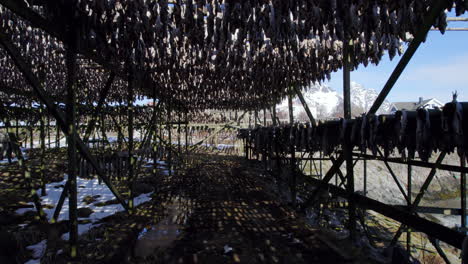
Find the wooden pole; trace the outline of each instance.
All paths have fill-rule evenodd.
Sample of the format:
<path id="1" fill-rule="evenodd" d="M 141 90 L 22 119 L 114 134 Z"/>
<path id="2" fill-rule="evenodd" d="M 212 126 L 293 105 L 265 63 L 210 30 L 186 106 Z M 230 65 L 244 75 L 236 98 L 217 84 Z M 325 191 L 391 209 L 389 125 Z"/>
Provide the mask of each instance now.
<path id="1" fill-rule="evenodd" d="M 31 70 L 31 65 L 23 59 L 20 52 L 7 35 L 0 31 L 0 43 L 5 49 L 13 61 L 25 78 L 27 82 L 33 89 L 41 103 L 45 104 L 49 112 L 57 121 L 63 133 L 67 136 L 71 136 L 75 138 L 77 144 L 76 147 L 81 154 L 92 166 L 97 172 L 99 177 L 104 181 L 107 186 L 127 212 L 128 208 L 127 204 L 118 191 L 113 185 L 101 169 L 95 159 L 91 154 L 89 150 L 75 131 L 71 132 L 63 112 L 57 108 L 45 91 L 42 84 L 37 77 Z"/>
<path id="2" fill-rule="evenodd" d="M 56 134 L 56 148 L 60 148 L 60 130 L 57 124 L 57 122 L 55 122 Z"/>
<path id="3" fill-rule="evenodd" d="M 130 61 L 127 66 L 129 67 L 128 74 L 127 97 L 127 104 L 128 126 L 128 177 L 130 193 L 128 202 L 129 208 L 131 213 L 133 213 L 134 203 L 133 198 L 135 185 L 133 179 L 134 173 L 134 169 L 133 167 L 134 163 L 133 152 L 134 144 L 133 140 L 134 120 L 133 109 L 134 91 L 134 73 L 133 66 Z"/>
<path id="4" fill-rule="evenodd" d="M 394 70 L 381 91 L 373 104 L 367 114 L 375 114 L 393 87 L 411 59 L 420 45 L 426 38 L 428 32 L 431 28 L 433 23 L 440 14 L 448 5 L 446 1 L 432 0 L 430 7 L 425 16 L 425 18 L 422 24 L 416 33 L 414 38 L 409 45 L 408 49 L 406 51 L 403 55 L 398 64 Z"/>
<path id="5" fill-rule="evenodd" d="M 44 111 L 43 106 L 41 103 L 40 110 L 40 147 L 41 149 L 39 173 L 41 181 L 41 196 L 43 196 L 47 195 L 45 185 L 46 185 L 45 180 L 45 172 L 44 174 L 45 166 L 45 153 L 46 149 L 45 142 L 45 132 L 44 115 Z"/>
<path id="6" fill-rule="evenodd" d="M 364 178 L 363 182 L 364 186 L 363 187 L 364 195 L 367 195 L 367 159 L 365 158 L 363 158 L 363 163 L 364 169 L 363 167 L 364 176 L 363 174 Z M 367 154 L 367 148 L 364 153 Z"/>
<path id="7" fill-rule="evenodd" d="M 291 165 L 291 177 L 290 182 L 291 196 L 291 200 L 292 206 L 296 206 L 296 195 L 297 197 L 296 190 L 296 166 L 295 149 L 295 145 L 294 138 L 290 138 L 290 146 L 291 162 L 290 167 Z M 291 129 L 293 129 L 294 123 L 294 117 L 292 99 L 292 89 L 291 87 L 288 96 L 289 118 Z"/>
<path id="8" fill-rule="evenodd" d="M 292 93 L 291 88 L 288 95 L 288 102 L 289 118 L 289 122 L 291 126 L 294 124 L 294 118 L 293 105 L 292 98 L 293 100 L 292 95 Z"/>
<path id="9" fill-rule="evenodd" d="M 181 147 L 181 124 L 180 126 L 181 120 L 181 111 L 179 107 L 178 112 L 178 123 L 177 130 L 178 148 L 179 156 L 182 152 Z"/>
<path id="10" fill-rule="evenodd" d="M 351 85 L 350 81 L 351 63 L 351 57 L 349 53 L 349 43 L 345 43 L 343 50 L 343 74 L 344 114 L 345 122 L 351 119 Z M 346 141 L 344 144 L 344 153 L 346 162 L 347 180 L 347 190 L 350 195 L 354 193 L 354 176 L 353 165 L 352 146 L 349 140 L 351 139 L 346 139 Z M 355 203 L 352 198 L 348 200 L 349 228 L 351 240 L 356 238 L 356 207 Z"/>
<path id="11" fill-rule="evenodd" d="M 272 116 L 272 120 L 273 126 L 277 126 L 276 111 L 276 104 L 272 106 L 271 114 Z"/>
<path id="12" fill-rule="evenodd" d="M 439 155 L 436 161 L 432 166 L 433 166 L 428 176 L 425 181 L 421 187 L 419 192 L 418 194 L 412 202 L 410 207 L 408 209 L 410 213 L 411 213 L 415 212 L 425 194 L 437 171 L 437 170 L 442 163 L 447 153 L 448 152 L 442 151 Z M 400 226 L 390 243 L 391 246 L 395 245 L 398 241 L 399 238 L 402 234 L 404 230 L 403 229 L 404 225 Z"/>
<path id="13" fill-rule="evenodd" d="M 167 124 L 169 140 L 168 141 L 169 145 L 168 154 L 169 176 L 171 176 L 172 166 L 172 132 L 171 111 L 172 111 L 171 107 L 171 103 L 169 100 L 168 109 Z"/>
<path id="14" fill-rule="evenodd" d="M 47 127 L 46 125 L 47 130 L 48 144 L 49 149 L 51 146 L 50 147 L 51 141 L 50 125 L 50 117 L 47 113 Z"/>
<path id="15" fill-rule="evenodd" d="M 30 132 L 30 149 L 32 150 L 34 146 L 34 130 L 32 122 L 29 128 Z"/>
<path id="16" fill-rule="evenodd" d="M 310 110 L 306 101 L 305 100 L 301 91 L 298 87 L 294 86 L 295 93 L 296 93 L 300 100 L 304 108 L 309 119 L 309 120 L 314 127 L 315 125 L 315 120 L 313 116 L 311 111 Z"/>
<path id="17" fill-rule="evenodd" d="M 92 115 L 91 118 L 87 124 L 86 130 L 85 133 L 83 140 L 85 142 L 87 142 L 94 128 L 98 114 L 102 111 L 102 107 L 109 92 L 113 82 L 115 78 L 115 73 L 111 72 L 105 85 L 102 91 L 101 91 L 97 106 L 94 110 Z"/>
<path id="18" fill-rule="evenodd" d="M 407 203 L 408 209 L 411 205 L 412 201 L 412 165 L 408 164 L 407 169 L 407 194 L 408 198 Z M 411 230 L 409 226 L 407 226 L 407 238 L 406 245 L 408 254 L 411 254 Z"/>
<path id="19" fill-rule="evenodd" d="M 460 177 L 461 181 L 461 208 L 462 212 L 461 219 L 461 225 L 462 231 L 466 234 L 468 233 L 467 226 L 467 212 L 466 207 L 467 209 L 466 189 L 466 173 L 462 172 Z M 464 152 L 460 157 L 460 166 L 463 168 L 467 167 L 466 166 L 466 158 Z"/>
<path id="20" fill-rule="evenodd" d="M 73 259 L 77 257 L 78 243 L 78 229 L 77 206 L 77 158 L 76 139 L 74 135 L 76 132 L 76 100 L 75 96 L 76 82 L 76 72 L 77 68 L 75 48 L 69 47 L 66 54 L 67 74 L 67 97 L 66 114 L 70 133 L 68 137 L 68 170 L 69 192 L 69 208 L 70 230 L 70 255 Z M 74 32 L 70 34 L 76 34 Z"/>
<path id="21" fill-rule="evenodd" d="M 185 125 L 185 150 L 187 156 L 188 154 L 188 122 L 189 124 L 188 115 L 188 110 L 186 110 L 185 113 L 185 122 L 186 120 Z"/>

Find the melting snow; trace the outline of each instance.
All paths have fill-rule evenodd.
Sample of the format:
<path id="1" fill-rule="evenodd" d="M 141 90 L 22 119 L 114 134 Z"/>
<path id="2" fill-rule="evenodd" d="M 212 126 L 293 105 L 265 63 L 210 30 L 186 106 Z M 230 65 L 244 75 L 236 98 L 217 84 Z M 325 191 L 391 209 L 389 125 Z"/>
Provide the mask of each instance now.
<path id="1" fill-rule="evenodd" d="M 26 248 L 33 251 L 33 258 L 35 259 L 30 260 L 27 262 L 25 262 L 29 264 L 36 263 L 40 263 L 38 259 L 39 259 L 43 256 L 46 249 L 47 244 L 47 240 L 43 240 L 37 244 L 31 245 L 27 247 Z"/>
<path id="2" fill-rule="evenodd" d="M 98 179 L 87 179 L 77 178 L 78 194 L 78 208 L 82 208 L 87 207 L 94 211 L 88 218 L 79 218 L 82 219 L 87 219 L 91 220 L 91 223 L 83 224 L 79 224 L 78 228 L 78 232 L 80 235 L 97 226 L 96 222 L 103 218 L 124 210 L 124 208 L 119 204 L 112 204 L 104 206 L 97 206 L 94 204 L 109 201 L 115 199 L 114 195 L 112 193 L 104 183 L 99 184 Z M 66 183 L 66 179 L 60 182 L 51 183 L 46 185 L 47 196 L 41 197 L 42 204 L 57 205 L 61 194 Z M 68 198 L 66 198 L 59 216 L 57 220 L 68 220 L 69 209 Z M 151 193 L 147 193 L 134 198 L 134 204 L 137 206 L 147 201 L 151 200 Z M 49 220 L 52 218 L 55 208 L 48 209 L 44 207 L 44 212 L 46 213 Z M 88 205 L 83 200 L 86 196 L 96 197 L 96 201 Z M 23 214 L 28 211 L 35 210 L 30 208 L 23 208 L 16 210 L 16 213 Z M 63 239 L 68 239 L 68 233 L 63 235 Z M 36 191 L 40 194 L 40 189 Z"/>

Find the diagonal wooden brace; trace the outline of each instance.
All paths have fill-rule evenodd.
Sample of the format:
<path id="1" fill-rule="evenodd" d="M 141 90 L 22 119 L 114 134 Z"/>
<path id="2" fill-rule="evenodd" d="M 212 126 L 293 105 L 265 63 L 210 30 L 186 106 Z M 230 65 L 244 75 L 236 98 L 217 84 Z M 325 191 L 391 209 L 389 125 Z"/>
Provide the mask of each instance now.
<path id="1" fill-rule="evenodd" d="M 66 120 L 63 114 L 50 99 L 37 78 L 32 71 L 30 66 L 21 56 L 20 52 L 3 32 L 0 32 L 0 43 L 8 53 L 18 68 L 23 74 L 26 80 L 32 87 L 41 102 L 45 104 L 50 114 L 55 118 L 63 133 L 68 136 L 70 133 Z M 96 171 L 98 175 L 111 191 L 124 208 L 124 209 L 128 211 L 128 205 L 101 169 L 96 161 L 92 156 L 89 150 L 76 132 L 73 132 L 73 138 L 75 136 L 77 148 L 80 153 L 93 167 Z"/>

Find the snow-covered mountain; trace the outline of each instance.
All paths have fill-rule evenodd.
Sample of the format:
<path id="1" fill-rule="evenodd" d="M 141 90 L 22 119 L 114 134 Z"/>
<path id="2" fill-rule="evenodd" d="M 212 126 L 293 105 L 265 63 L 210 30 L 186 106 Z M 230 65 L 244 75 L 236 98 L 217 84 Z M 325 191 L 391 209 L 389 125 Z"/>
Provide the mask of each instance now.
<path id="1" fill-rule="evenodd" d="M 325 119 L 339 117 L 343 116 L 343 96 L 332 88 L 323 84 L 316 83 L 311 85 L 303 91 L 303 95 L 314 117 L 321 119 Z M 357 116 L 368 111 L 377 97 L 378 95 L 377 91 L 366 88 L 360 84 L 353 82 L 351 84 L 351 96 L 352 112 L 353 116 Z M 293 99 L 293 106 L 295 119 L 304 121 L 308 120 L 307 116 L 299 99 L 297 97 Z M 277 107 L 278 114 L 280 118 L 288 118 L 288 103 L 287 99 L 280 103 Z M 385 100 L 378 112 L 380 114 L 385 113 L 389 113 L 391 108 L 392 104 Z"/>

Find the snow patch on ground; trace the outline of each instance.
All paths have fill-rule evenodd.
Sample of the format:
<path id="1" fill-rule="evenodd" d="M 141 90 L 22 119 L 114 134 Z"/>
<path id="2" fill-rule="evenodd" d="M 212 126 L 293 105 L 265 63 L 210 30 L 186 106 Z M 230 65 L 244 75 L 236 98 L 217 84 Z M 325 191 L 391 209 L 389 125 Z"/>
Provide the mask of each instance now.
<path id="1" fill-rule="evenodd" d="M 42 240 L 42 241 L 36 244 L 28 246 L 26 248 L 33 251 L 33 259 L 30 260 L 25 263 L 26 264 L 31 264 L 40 263 L 40 258 L 43 256 L 47 246 L 47 240 Z"/>
<path id="2" fill-rule="evenodd" d="M 81 235 L 89 231 L 91 228 L 99 226 L 98 222 L 103 218 L 124 210 L 124 208 L 119 204 L 112 204 L 104 206 L 97 206 L 96 203 L 101 203 L 115 199 L 114 195 L 104 183 L 100 184 L 99 183 L 98 179 L 87 179 L 77 178 L 78 194 L 78 208 L 89 208 L 94 211 L 88 218 L 78 218 L 81 219 L 87 219 L 91 221 L 90 223 L 78 225 L 78 233 Z M 67 175 L 65 175 L 65 179 L 60 182 L 51 183 L 46 185 L 47 196 L 41 197 L 41 204 L 57 205 L 61 194 L 66 183 Z M 44 240 L 37 244 L 29 246 L 27 248 L 34 251 L 33 255 L 34 259 L 27 262 L 29 264 L 40 263 L 39 258 L 43 255 L 47 242 L 48 241 Z M 66 198 L 58 218 L 59 221 L 64 220 L 68 220 L 69 209 L 68 198 Z M 134 204 L 137 206 L 152 199 L 151 198 L 152 192 L 150 192 L 134 198 Z M 52 219 L 55 209 L 55 208 L 50 209 L 44 208 L 44 212 L 46 213 L 49 220 Z M 88 205 L 83 201 L 86 196 L 95 197 L 96 201 Z M 35 210 L 30 208 L 23 208 L 16 210 L 16 214 L 24 214 L 25 212 Z M 69 233 L 62 234 L 62 239 L 67 240 L 69 239 Z M 36 191 L 40 194 L 40 189 Z"/>
<path id="3" fill-rule="evenodd" d="M 94 212 L 88 219 L 95 221 L 124 210 L 124 208 L 119 204 L 114 204 L 103 206 L 95 206 L 96 203 L 109 201 L 115 199 L 115 197 L 109 189 L 104 183 L 99 183 L 98 179 L 87 179 L 77 178 L 78 194 L 78 208 L 82 208 L 87 207 L 93 210 Z M 58 202 L 68 177 L 65 177 L 64 181 L 47 184 L 46 187 L 47 196 L 41 197 L 41 204 L 56 205 Z M 68 198 L 66 198 L 58 218 L 59 221 L 64 220 L 68 220 L 69 209 Z M 150 200 L 151 193 L 143 194 L 135 198 L 134 204 L 137 205 Z M 49 220 L 52 219 L 55 209 L 55 208 L 48 209 L 44 207 L 44 212 L 46 213 Z M 86 196 L 96 197 L 96 201 L 88 205 L 83 200 Z M 33 209 L 30 208 L 21 208 L 15 211 L 18 214 L 22 214 Z M 36 193 L 40 193 L 40 189 L 38 189 Z M 33 205 L 32 201 L 30 204 Z"/>

